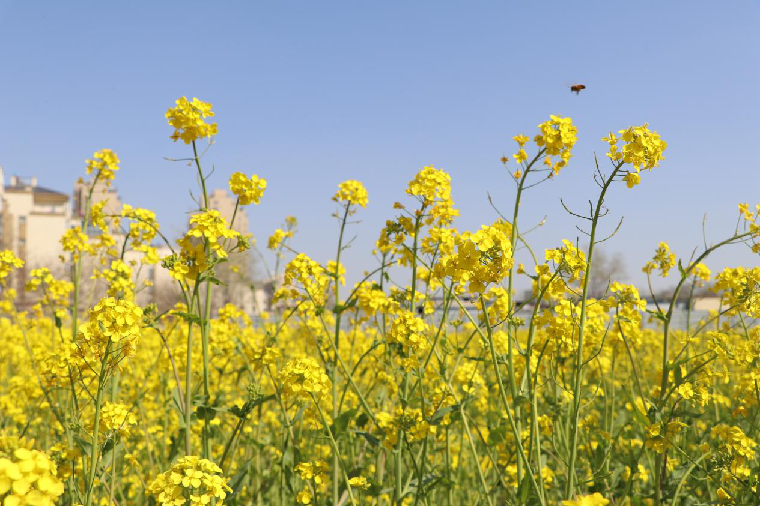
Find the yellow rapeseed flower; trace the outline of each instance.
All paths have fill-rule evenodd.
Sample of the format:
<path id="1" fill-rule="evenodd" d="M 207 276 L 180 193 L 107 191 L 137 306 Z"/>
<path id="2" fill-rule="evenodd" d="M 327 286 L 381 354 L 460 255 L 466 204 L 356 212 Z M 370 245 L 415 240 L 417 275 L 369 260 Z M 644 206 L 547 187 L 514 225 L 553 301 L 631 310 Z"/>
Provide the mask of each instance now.
<path id="1" fill-rule="evenodd" d="M 339 190 L 331 199 L 336 202 L 341 202 L 349 204 L 359 205 L 362 207 L 366 207 L 368 200 L 368 195 L 367 191 L 361 182 L 354 180 L 348 180 L 339 184 Z"/>
<path id="2" fill-rule="evenodd" d="M 217 123 L 206 123 L 205 118 L 214 116 L 214 112 L 211 109 L 211 104 L 203 102 L 196 98 L 190 101 L 184 96 L 176 100 L 176 107 L 171 108 L 166 112 L 165 116 L 168 120 L 169 125 L 175 129 L 171 137 L 175 142 L 180 138 L 187 144 L 205 137 L 210 137 L 217 134 Z"/>
<path id="3" fill-rule="evenodd" d="M 255 175 L 248 177 L 241 172 L 236 172 L 230 177 L 229 184 L 231 192 L 238 197 L 240 205 L 258 204 L 267 186 L 267 181 Z"/>
<path id="4" fill-rule="evenodd" d="M 221 476 L 222 470 L 211 461 L 194 456 L 186 456 L 178 460 L 170 469 L 157 477 L 148 488 L 148 493 L 154 496 L 160 506 L 180 506 L 187 501 L 186 496 L 189 496 L 191 505 L 208 505 L 214 499 L 218 500 L 217 504 L 221 504 L 228 493 L 232 492 L 225 479 Z"/>
<path id="5" fill-rule="evenodd" d="M 2 250 L 0 253 L 0 285 L 5 285 L 5 280 L 10 272 L 14 268 L 20 268 L 24 266 L 24 261 L 15 256 L 13 252 L 9 250 Z"/>
<path id="6" fill-rule="evenodd" d="M 104 181 L 106 186 L 110 186 L 111 182 L 115 177 L 115 173 L 119 168 L 120 161 L 115 152 L 109 149 L 104 149 L 94 153 L 93 158 L 86 160 L 86 173 L 89 174 L 95 173 L 95 178 L 99 181 Z"/>

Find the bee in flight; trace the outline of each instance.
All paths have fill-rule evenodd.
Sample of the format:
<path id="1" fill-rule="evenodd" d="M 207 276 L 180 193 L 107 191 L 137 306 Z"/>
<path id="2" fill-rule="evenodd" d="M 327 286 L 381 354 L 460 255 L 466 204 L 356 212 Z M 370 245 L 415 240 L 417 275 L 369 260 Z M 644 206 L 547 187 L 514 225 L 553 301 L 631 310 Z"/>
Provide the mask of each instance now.
<path id="1" fill-rule="evenodd" d="M 581 84 L 572 84 L 574 85 L 569 85 L 570 91 L 576 93 L 576 95 L 580 93 L 580 91 L 585 89 L 586 87 L 585 85 Z"/>

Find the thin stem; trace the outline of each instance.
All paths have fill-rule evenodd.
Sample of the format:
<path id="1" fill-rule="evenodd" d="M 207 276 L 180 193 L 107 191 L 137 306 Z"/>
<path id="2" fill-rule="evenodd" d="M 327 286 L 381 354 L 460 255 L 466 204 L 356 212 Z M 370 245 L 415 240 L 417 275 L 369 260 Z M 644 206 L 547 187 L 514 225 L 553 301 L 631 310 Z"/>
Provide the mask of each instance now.
<path id="1" fill-rule="evenodd" d="M 581 390 L 583 362 L 583 350 L 587 312 L 587 307 L 591 264 L 594 250 L 597 228 L 602 209 L 605 196 L 613 180 L 624 163 L 619 161 L 609 177 L 604 181 L 601 192 L 594 210 L 592 221 L 589 244 L 584 275 L 581 302 L 580 320 L 578 331 L 578 345 L 575 358 L 573 400 L 573 409 L 571 421 L 571 430 L 569 439 L 570 453 L 565 493 L 565 499 L 570 500 L 574 495 L 575 467 L 577 456 L 577 442 L 579 426 L 579 416 L 581 404 Z"/>

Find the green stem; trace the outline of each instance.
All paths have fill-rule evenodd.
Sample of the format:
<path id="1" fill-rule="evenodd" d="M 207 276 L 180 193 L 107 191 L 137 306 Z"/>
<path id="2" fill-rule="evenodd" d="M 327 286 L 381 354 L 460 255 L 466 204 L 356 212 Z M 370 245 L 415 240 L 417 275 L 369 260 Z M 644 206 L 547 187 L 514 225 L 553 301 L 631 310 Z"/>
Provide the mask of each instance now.
<path id="1" fill-rule="evenodd" d="M 356 506 L 356 502 L 353 495 L 352 488 L 349 482 L 349 479 L 345 470 L 342 465 L 339 454 L 339 450 L 336 441 L 324 414 L 316 398 L 310 393 L 313 401 L 318 411 L 320 417 L 325 428 L 333 450 L 334 454 L 338 456 L 338 462 L 342 471 L 343 477 L 346 483 L 349 500 L 352 505 Z M 337 501 L 332 504 L 337 505 Z"/>
<path id="2" fill-rule="evenodd" d="M 338 358 L 337 353 L 340 343 L 340 330 L 342 311 L 338 311 L 335 318 L 334 342 L 336 353 L 335 357 L 332 361 L 330 372 L 332 387 L 332 394 L 333 400 L 332 415 L 334 421 L 339 415 L 339 392 L 337 362 Z M 335 303 L 337 307 L 341 304 L 339 295 L 340 279 L 340 260 L 343 247 L 343 241 L 347 219 L 349 215 L 351 203 L 349 201 L 345 206 L 345 210 L 342 218 L 335 263 L 334 280 Z M 332 486 L 332 494 L 333 504 L 337 505 L 339 498 L 340 474 L 340 467 L 339 456 L 336 443 L 334 447 L 332 469 L 333 473 Z"/>
<path id="3" fill-rule="evenodd" d="M 581 404 L 581 390 L 583 362 L 583 350 L 587 312 L 587 308 L 590 274 L 590 270 L 596 238 L 597 227 L 602 210 L 605 196 L 613 180 L 624 163 L 619 161 L 609 177 L 605 180 L 591 220 L 590 241 L 587 256 L 583 282 L 580 319 L 578 331 L 578 346 L 575 357 L 574 372 L 573 407 L 571 422 L 571 431 L 569 439 L 570 455 L 567 467 L 568 472 L 565 493 L 565 500 L 571 500 L 575 492 L 575 467 L 577 456 L 577 442 L 579 426 L 579 415 Z"/>
<path id="4" fill-rule="evenodd" d="M 185 452 L 186 456 L 191 456 L 191 446 L 192 408 L 193 404 L 192 399 L 192 371 L 193 323 L 189 321 L 188 326 L 186 361 L 185 396 L 185 409 L 184 413 L 185 421 Z"/>
<path id="5" fill-rule="evenodd" d="M 466 434 L 473 457 L 479 480 L 485 497 L 487 502 L 490 506 L 494 506 L 481 467 L 480 462 L 469 427 L 463 406 L 460 403 L 459 408 L 464 430 Z"/>
<path id="6" fill-rule="evenodd" d="M 99 427 L 102 401 L 108 365 L 108 357 L 110 353 L 111 345 L 110 339 L 105 350 L 101 365 L 101 370 L 99 375 L 95 403 L 95 410 L 93 431 L 91 443 L 90 463 L 90 473 L 87 484 L 85 506 L 91 506 L 92 502 L 94 484 L 99 456 Z"/>
<path id="7" fill-rule="evenodd" d="M 543 495 L 536 481 L 526 454 L 522 445 L 521 434 L 518 425 L 513 417 L 506 394 L 505 389 L 499 368 L 493 338 L 493 332 L 488 317 L 487 309 L 485 305 L 485 300 L 481 297 L 480 299 L 482 312 L 484 316 L 486 329 L 486 340 L 488 343 L 492 365 L 493 365 L 501 398 L 513 433 L 518 450 L 519 455 L 518 462 L 522 462 L 528 475 L 531 486 L 536 494 L 541 504 L 543 504 Z M 477 326 L 478 331 L 482 337 L 482 333 Z"/>

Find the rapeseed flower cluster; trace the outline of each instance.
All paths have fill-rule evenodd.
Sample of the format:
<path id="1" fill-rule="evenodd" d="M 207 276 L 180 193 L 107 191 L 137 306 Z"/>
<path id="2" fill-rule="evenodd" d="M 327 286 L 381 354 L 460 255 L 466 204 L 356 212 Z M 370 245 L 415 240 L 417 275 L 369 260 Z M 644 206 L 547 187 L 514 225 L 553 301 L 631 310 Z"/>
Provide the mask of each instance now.
<path id="1" fill-rule="evenodd" d="M 2 250 L 0 253 L 0 285 L 4 285 L 5 281 L 12 269 L 16 268 L 20 268 L 24 266 L 24 261 L 15 256 L 13 252 L 9 250 Z"/>
<path id="2" fill-rule="evenodd" d="M 222 471 L 220 467 L 206 459 L 201 459 L 196 456 L 186 456 L 178 460 L 169 471 L 159 475 L 150 485 L 147 490 L 161 506 L 181 506 L 188 502 L 192 505 L 204 505 L 211 504 L 213 500 L 217 500 L 216 504 L 221 505 L 226 497 L 232 490 L 221 475 Z"/>
<path id="3" fill-rule="evenodd" d="M 285 269 L 283 282 L 285 286 L 279 290 L 277 298 L 289 298 L 292 300 L 310 301 L 319 306 L 324 304 L 327 290 L 330 280 L 325 269 L 306 255 L 302 253 L 299 254 L 289 262 Z M 297 287 L 299 284 L 303 291 L 299 291 Z"/>
<path id="4" fill-rule="evenodd" d="M 604 506 L 609 505 L 610 501 L 604 498 L 600 493 L 596 492 L 596 493 L 588 495 L 580 496 L 573 500 L 567 500 L 562 502 L 562 506 Z"/>
<path id="5" fill-rule="evenodd" d="M 280 371 L 280 381 L 282 385 L 282 394 L 284 398 L 289 399 L 304 401 L 310 400 L 312 396 L 317 399 L 329 393 L 331 386 L 330 381 L 323 369 L 317 361 L 310 357 L 290 361 Z"/>
<path id="6" fill-rule="evenodd" d="M 217 123 L 206 123 L 205 119 L 213 117 L 214 113 L 211 109 L 211 104 L 203 102 L 194 97 L 191 102 L 184 96 L 176 101 L 176 106 L 168 110 L 165 115 L 170 125 L 175 129 L 171 137 L 175 142 L 180 139 L 188 144 L 200 139 L 214 136 L 217 132 Z"/>
<path id="7" fill-rule="evenodd" d="M 237 196 L 240 205 L 259 204 L 261 198 L 267 186 L 267 181 L 255 175 L 248 177 L 244 174 L 240 172 L 234 172 L 229 181 L 229 186 L 232 193 Z"/>
<path id="8" fill-rule="evenodd" d="M 129 435 L 130 429 L 137 424 L 137 418 L 130 407 L 120 403 L 106 402 L 101 409 L 100 418 L 100 427 L 101 431 L 109 432 L 123 436 Z"/>
<path id="9" fill-rule="evenodd" d="M 88 321 L 80 326 L 77 341 L 78 346 L 86 356 L 92 356 L 101 361 L 108 355 L 115 362 L 127 357 L 134 356 L 137 344 L 140 338 L 143 312 L 141 308 L 132 302 L 125 300 L 118 300 L 111 297 L 107 297 L 98 302 L 89 312 Z"/>
<path id="10" fill-rule="evenodd" d="M 368 196 L 367 191 L 361 182 L 354 180 L 348 180 L 339 184 L 339 191 L 332 197 L 332 201 L 344 203 L 350 205 L 357 205 L 362 207 L 366 207 L 368 200 Z"/>
<path id="11" fill-rule="evenodd" d="M 538 126 L 540 133 L 533 138 L 537 146 L 545 148 L 546 155 L 545 164 L 551 168 L 553 175 L 557 175 L 564 166 L 566 166 L 572 155 L 572 150 L 577 140 L 577 129 L 573 124 L 571 118 L 551 115 L 549 120 L 542 123 Z M 552 157 L 558 156 L 560 159 L 555 162 Z"/>
<path id="12" fill-rule="evenodd" d="M 628 171 L 624 178 L 629 189 L 640 183 L 640 173 L 642 169 L 650 171 L 659 165 L 664 159 L 663 154 L 668 145 L 657 132 L 650 131 L 647 124 L 640 126 L 634 126 L 619 131 L 620 137 L 611 132 L 601 140 L 609 143 L 608 157 L 615 162 L 633 165 L 634 171 Z M 622 149 L 619 145 L 622 140 Z"/>
<path id="13" fill-rule="evenodd" d="M 450 252 L 444 255 L 433 270 L 438 278 L 449 277 L 459 285 L 466 285 L 471 293 L 483 293 L 488 285 L 500 282 L 507 274 L 513 264 L 512 249 L 510 238 L 511 226 L 502 220 L 490 226 L 484 226 L 478 231 L 474 233 L 466 232 L 453 237 L 453 244 Z"/>
<path id="14" fill-rule="evenodd" d="M 670 269 L 676 265 L 676 255 L 670 249 L 669 245 L 664 242 L 660 242 L 654 256 L 650 261 L 646 263 L 642 270 L 644 273 L 651 274 L 655 269 L 659 270 L 662 277 L 668 277 Z"/>
<path id="15" fill-rule="evenodd" d="M 10 457 L 0 457 L 0 497 L 4 506 L 53 506 L 64 492 L 64 485 L 56 475 L 56 466 L 44 452 L 22 448 L 17 448 Z"/>
<path id="16" fill-rule="evenodd" d="M 67 230 L 60 239 L 63 251 L 71 253 L 75 260 L 81 257 L 82 254 L 95 254 L 95 249 L 89 242 L 87 235 L 82 231 L 81 227 L 75 227 Z"/>
<path id="17" fill-rule="evenodd" d="M 280 229 L 276 229 L 274 233 L 268 238 L 267 248 L 271 250 L 277 250 L 284 241 L 285 239 L 293 236 L 293 233 L 291 231 L 287 231 Z"/>
<path id="18" fill-rule="evenodd" d="M 426 346 L 426 340 L 427 324 L 420 318 L 409 312 L 401 312 L 393 321 L 388 338 L 388 342 L 397 343 L 409 347 L 413 352 L 417 352 Z"/>
<path id="19" fill-rule="evenodd" d="M 223 243 L 219 240 L 232 239 L 237 239 L 239 244 L 246 244 L 245 240 L 240 233 L 230 228 L 227 222 L 217 210 L 209 209 L 194 215 L 190 219 L 191 229 L 186 233 L 186 238 L 201 238 L 205 240 L 209 246 L 211 251 L 215 253 L 221 258 L 226 258 L 228 255 Z"/>
<path id="20" fill-rule="evenodd" d="M 417 173 L 414 179 L 408 183 L 406 193 L 418 198 L 428 210 L 429 214 L 425 219 L 425 224 L 440 226 L 450 223 L 460 212 L 453 207 L 451 196 L 451 178 L 445 171 L 428 166 Z"/>
<path id="21" fill-rule="evenodd" d="M 119 170 L 119 165 L 120 161 L 116 153 L 109 149 L 104 149 L 93 154 L 93 159 L 86 160 L 86 174 L 96 173 L 96 180 L 104 181 L 107 187 L 110 186 L 111 182 L 115 177 L 115 172 Z"/>

